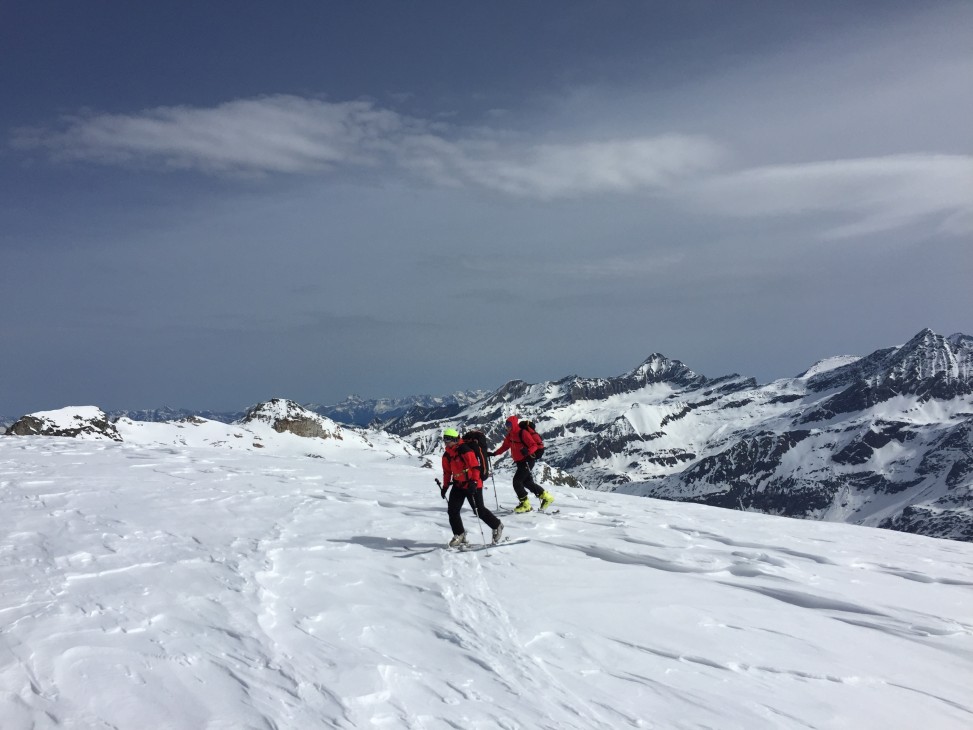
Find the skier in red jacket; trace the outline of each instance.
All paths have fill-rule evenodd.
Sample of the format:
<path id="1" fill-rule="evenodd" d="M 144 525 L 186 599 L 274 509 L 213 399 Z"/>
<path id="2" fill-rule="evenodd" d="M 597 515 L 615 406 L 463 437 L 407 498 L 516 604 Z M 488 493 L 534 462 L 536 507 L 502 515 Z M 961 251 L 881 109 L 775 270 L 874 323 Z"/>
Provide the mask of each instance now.
<path id="1" fill-rule="evenodd" d="M 534 481 L 531 470 L 535 462 L 536 454 L 543 444 L 540 438 L 532 431 L 520 427 L 519 416 L 513 415 L 506 419 L 507 433 L 500 447 L 494 452 L 494 456 L 499 456 L 509 449 L 516 466 L 516 470 L 513 480 L 513 487 L 520 502 L 513 511 L 519 513 L 528 512 L 533 509 L 528 497 L 528 490 L 541 500 L 540 509 L 546 509 L 554 500 L 553 496 Z"/>
<path id="2" fill-rule="evenodd" d="M 460 512 L 465 501 L 469 501 L 477 517 L 491 527 L 493 544 L 499 542 L 503 531 L 503 524 L 493 513 L 486 508 L 483 501 L 479 462 L 473 450 L 461 440 L 457 431 L 450 428 L 443 431 L 445 450 L 442 458 L 443 478 L 441 493 L 444 500 L 451 485 L 453 490 L 449 493 L 447 512 L 453 536 L 449 542 L 450 548 L 468 543 Z"/>

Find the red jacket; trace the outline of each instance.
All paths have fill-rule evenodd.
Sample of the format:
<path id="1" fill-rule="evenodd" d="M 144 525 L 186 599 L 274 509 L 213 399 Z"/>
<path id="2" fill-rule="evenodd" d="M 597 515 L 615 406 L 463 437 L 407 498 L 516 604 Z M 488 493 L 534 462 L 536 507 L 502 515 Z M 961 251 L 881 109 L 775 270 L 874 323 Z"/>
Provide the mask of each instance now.
<path id="1" fill-rule="evenodd" d="M 510 416 L 506 420 L 510 427 L 500 447 L 494 452 L 494 456 L 499 456 L 510 448 L 512 457 L 515 462 L 520 462 L 532 455 L 544 444 L 535 433 L 520 428 L 518 416 Z"/>
<path id="2" fill-rule="evenodd" d="M 466 486 L 465 482 L 473 482 L 477 488 L 482 489 L 482 482 L 480 476 L 479 463 L 474 451 L 461 440 L 455 444 L 447 446 L 442 457 L 443 477 L 443 484 L 444 488 L 454 483 L 458 486 Z"/>

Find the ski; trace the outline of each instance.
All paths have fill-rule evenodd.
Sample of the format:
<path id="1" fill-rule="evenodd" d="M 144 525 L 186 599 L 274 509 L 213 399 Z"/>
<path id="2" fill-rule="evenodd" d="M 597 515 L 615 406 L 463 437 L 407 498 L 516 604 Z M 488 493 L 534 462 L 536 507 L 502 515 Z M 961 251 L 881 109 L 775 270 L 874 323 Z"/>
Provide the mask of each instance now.
<path id="1" fill-rule="evenodd" d="M 470 552 L 483 550 L 503 546 L 528 542 L 531 538 L 523 537 L 513 538 L 505 537 L 497 543 L 475 544 L 470 543 L 454 547 L 446 546 L 446 549 L 452 552 Z"/>
<path id="2" fill-rule="evenodd" d="M 515 512 L 513 509 L 502 508 L 499 510 L 494 510 L 494 513 L 503 516 L 516 515 L 523 515 L 537 513 L 537 514 L 554 515 L 559 514 L 561 510 L 559 508 L 543 510 L 539 509 L 534 509 L 527 512 Z"/>

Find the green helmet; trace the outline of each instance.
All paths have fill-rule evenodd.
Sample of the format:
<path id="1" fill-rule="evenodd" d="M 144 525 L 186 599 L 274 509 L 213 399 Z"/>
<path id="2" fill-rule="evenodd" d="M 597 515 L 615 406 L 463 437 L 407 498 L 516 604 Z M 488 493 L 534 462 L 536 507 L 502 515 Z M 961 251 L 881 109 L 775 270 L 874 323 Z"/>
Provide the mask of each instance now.
<path id="1" fill-rule="evenodd" d="M 459 439 L 459 434 L 454 428 L 448 428 L 443 431 L 443 439 Z"/>

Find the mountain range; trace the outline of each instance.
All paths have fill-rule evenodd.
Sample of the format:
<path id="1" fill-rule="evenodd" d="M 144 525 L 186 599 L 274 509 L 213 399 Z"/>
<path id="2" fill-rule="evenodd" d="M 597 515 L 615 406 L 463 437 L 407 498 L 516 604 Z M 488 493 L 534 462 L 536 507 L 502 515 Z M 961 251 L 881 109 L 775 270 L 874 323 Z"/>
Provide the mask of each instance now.
<path id="1" fill-rule="evenodd" d="M 487 396 L 490 391 L 478 390 L 458 392 L 444 396 L 423 395 L 394 398 L 364 399 L 357 395 L 351 395 L 337 404 L 325 405 L 311 403 L 303 405 L 306 409 L 343 424 L 358 426 L 379 425 L 383 422 L 398 418 L 409 412 L 421 412 L 439 417 L 447 417 L 460 411 L 467 406 Z"/>
<path id="2" fill-rule="evenodd" d="M 460 411 L 468 405 L 488 395 L 490 391 L 480 390 L 468 390 L 443 396 L 427 395 L 366 399 L 354 394 L 335 404 L 327 405 L 312 403 L 303 404 L 303 408 L 344 425 L 364 427 L 397 418 L 411 411 L 439 417 L 447 417 Z M 246 415 L 247 409 L 227 411 L 199 410 L 165 406 L 154 409 L 128 409 L 110 410 L 105 413 L 112 422 L 122 417 L 141 422 L 169 422 L 195 417 L 229 424 L 242 420 Z M 18 418 L 0 415 L 0 427 L 6 427 L 14 423 Z"/>
<path id="3" fill-rule="evenodd" d="M 904 345 L 882 349 L 864 357 L 835 357 L 819 362 L 800 375 L 763 385 L 738 374 L 709 379 L 660 354 L 653 354 L 635 369 L 613 378 L 570 377 L 536 384 L 515 380 L 449 418 L 421 420 L 419 409 L 384 424 L 387 430 L 408 440 L 423 453 L 435 449 L 439 431 L 448 424 L 481 428 L 497 443 L 503 418 L 514 412 L 534 420 L 547 445 L 544 462 L 565 470 L 589 488 L 794 517 L 846 522 L 969 541 L 973 540 L 973 338 L 959 333 L 945 338 L 925 328 Z"/>
<path id="4" fill-rule="evenodd" d="M 839 356 L 820 361 L 802 374 L 763 385 L 739 374 L 708 378 L 657 352 L 631 371 L 609 378 L 570 377 L 534 384 L 515 379 L 493 392 L 471 391 L 448 396 L 366 400 L 353 396 L 333 406 L 287 404 L 290 408 L 314 413 L 339 423 L 389 432 L 428 457 L 438 451 L 443 427 L 481 428 L 496 445 L 501 441 L 503 420 L 513 412 L 533 419 L 548 445 L 541 471 L 550 482 L 785 516 L 845 522 L 973 542 L 973 337 L 962 334 L 943 337 L 926 328 L 903 345 L 881 349 L 867 356 Z M 247 412 L 219 413 L 163 409 L 108 413 L 108 422 L 124 418 L 137 422 L 171 421 L 200 418 L 227 423 L 246 421 Z"/>

